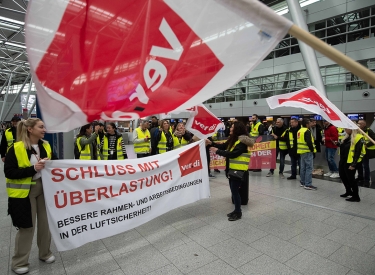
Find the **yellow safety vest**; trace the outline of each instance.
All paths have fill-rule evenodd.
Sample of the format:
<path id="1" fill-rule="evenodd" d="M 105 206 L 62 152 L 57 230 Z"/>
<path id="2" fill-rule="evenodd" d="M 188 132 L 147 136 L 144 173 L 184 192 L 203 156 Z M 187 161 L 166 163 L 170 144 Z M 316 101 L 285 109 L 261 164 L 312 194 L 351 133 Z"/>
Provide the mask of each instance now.
<path id="1" fill-rule="evenodd" d="M 250 136 L 254 136 L 255 137 L 259 136 L 259 130 L 258 132 L 259 127 L 261 124 L 261 122 L 259 122 L 254 125 L 253 123 L 251 126 Z"/>
<path id="2" fill-rule="evenodd" d="M 88 145 L 87 143 L 82 151 L 82 146 L 80 145 L 80 141 L 82 137 L 78 137 L 76 140 L 77 145 L 79 152 L 80 150 L 80 155 L 79 159 L 82 160 L 91 160 L 91 151 L 89 143 Z"/>
<path id="3" fill-rule="evenodd" d="M 164 131 L 162 131 L 161 136 L 161 138 L 159 142 L 158 143 L 157 147 L 159 150 L 159 154 L 165 153 L 167 149 L 167 141 L 166 137 L 164 133 Z"/>
<path id="4" fill-rule="evenodd" d="M 5 131 L 5 135 L 7 142 L 8 149 L 12 144 L 13 144 L 15 140 L 12 133 L 12 129 L 10 128 Z"/>
<path id="5" fill-rule="evenodd" d="M 363 137 L 363 135 L 359 134 L 357 134 L 354 141 L 354 144 L 351 144 L 349 151 L 348 157 L 347 159 L 347 163 L 352 163 L 355 151 L 355 147 L 356 145 L 359 141 L 362 142 L 361 140 Z M 366 153 L 365 145 L 364 147 L 362 144 L 362 147 L 360 157 L 359 157 L 357 162 L 361 162 Z"/>
<path id="6" fill-rule="evenodd" d="M 307 144 L 304 137 L 305 132 L 308 130 L 306 127 L 301 127 L 301 128 L 297 133 L 297 154 L 302 154 L 311 152 L 310 149 Z M 314 143 L 314 139 L 311 133 L 312 132 L 310 132 L 314 149 L 314 153 L 316 153 L 316 149 Z"/>
<path id="7" fill-rule="evenodd" d="M 339 135 L 345 132 L 345 129 L 340 127 L 337 127 L 337 132 L 338 130 L 339 137 L 338 137 L 340 141 L 346 136 L 344 135 Z"/>
<path id="8" fill-rule="evenodd" d="M 96 139 L 97 145 L 97 149 L 96 147 L 97 151 L 97 159 L 100 160 L 101 160 L 100 151 L 100 146 L 101 142 L 99 134 L 98 134 Z"/>
<path id="9" fill-rule="evenodd" d="M 290 127 L 289 130 L 289 140 L 290 148 L 293 148 L 294 146 L 294 139 L 293 132 L 290 131 Z"/>
<path id="10" fill-rule="evenodd" d="M 123 138 L 121 137 L 119 137 L 117 141 L 116 147 L 117 159 L 118 160 L 123 160 L 124 158 L 123 152 L 122 149 L 122 142 Z M 103 139 L 104 140 L 103 145 L 103 160 L 108 160 L 109 154 L 109 140 L 107 136 L 104 136 Z"/>
<path id="11" fill-rule="evenodd" d="M 375 150 L 375 144 L 371 145 L 370 147 L 364 148 L 367 150 Z M 369 139 L 365 136 L 363 136 L 366 144 L 369 142 Z M 366 133 L 368 136 L 368 129 L 367 127 Z"/>
<path id="12" fill-rule="evenodd" d="M 11 198 L 26 198 L 28 195 L 30 190 L 30 186 L 36 183 L 32 181 L 32 177 L 26 177 L 28 178 L 16 179 L 10 179 L 6 178 L 6 185 L 8 196 Z M 14 143 L 14 148 L 19 168 L 26 168 L 32 166 L 29 159 L 24 143 L 21 141 Z M 43 146 L 47 154 L 47 156 L 50 160 L 52 157 L 52 151 L 50 146 L 48 142 L 43 142 Z"/>
<path id="13" fill-rule="evenodd" d="M 229 161 L 229 169 L 239 170 L 243 171 L 247 171 L 249 166 L 250 160 L 250 156 L 249 152 L 248 152 L 240 155 L 239 157 L 235 158 L 230 158 Z M 239 139 L 238 141 L 235 142 L 235 143 L 230 150 L 231 151 L 233 151 L 236 145 L 240 143 Z"/>
<path id="14" fill-rule="evenodd" d="M 279 149 L 282 150 L 287 150 L 288 148 L 287 149 L 287 145 L 286 141 L 283 141 L 279 140 Z M 286 129 L 281 136 L 282 137 L 284 137 L 288 130 L 289 132 L 289 129 Z"/>
<path id="15" fill-rule="evenodd" d="M 173 140 L 174 148 L 172 149 L 177 149 L 183 147 L 181 146 L 185 146 L 189 144 L 188 140 L 187 142 L 182 136 L 180 141 L 179 138 L 175 136 L 173 136 Z"/>
<path id="16" fill-rule="evenodd" d="M 146 142 L 138 143 L 134 143 L 134 150 L 136 154 L 141 153 L 149 153 L 150 151 L 150 142 L 148 141 Z M 143 132 L 140 128 L 136 128 L 138 139 L 143 139 L 147 137 L 150 138 L 151 136 L 149 130 L 147 129 Z"/>

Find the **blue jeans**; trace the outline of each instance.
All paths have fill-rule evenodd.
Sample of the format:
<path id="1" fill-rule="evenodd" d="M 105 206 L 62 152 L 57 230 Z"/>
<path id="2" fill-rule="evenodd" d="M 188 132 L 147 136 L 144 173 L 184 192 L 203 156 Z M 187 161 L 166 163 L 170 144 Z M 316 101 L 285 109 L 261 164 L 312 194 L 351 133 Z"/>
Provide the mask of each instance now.
<path id="1" fill-rule="evenodd" d="M 241 199 L 239 191 L 239 189 L 241 185 L 241 180 L 238 180 L 231 178 L 229 179 L 229 183 L 233 199 L 235 206 L 235 212 L 241 212 Z"/>
<path id="2" fill-rule="evenodd" d="M 292 175 L 290 176 L 295 177 L 297 176 L 297 164 L 300 168 L 300 157 L 299 155 L 297 156 L 290 155 L 291 163 L 291 169 Z"/>
<path id="3" fill-rule="evenodd" d="M 370 181 L 370 171 L 369 162 L 369 158 L 365 156 L 362 161 L 358 166 L 358 179 L 361 180 Z M 364 177 L 363 175 L 364 173 Z"/>
<path id="4" fill-rule="evenodd" d="M 311 186 L 312 184 L 313 161 L 313 153 L 311 152 L 307 153 L 305 153 L 300 155 L 300 166 L 301 164 L 300 171 L 300 180 L 302 185 L 307 186 Z"/>
<path id="5" fill-rule="evenodd" d="M 330 172 L 338 173 L 338 168 L 335 162 L 334 157 L 336 153 L 337 149 L 335 148 L 326 148 L 325 151 L 326 160 L 327 160 Z"/>
<path id="6" fill-rule="evenodd" d="M 280 152 L 280 161 L 279 170 L 279 174 L 282 174 L 284 170 L 285 164 L 285 158 L 288 153 L 288 151 L 286 150 L 281 150 L 278 148 L 276 148 L 276 160 Z M 274 169 L 270 169 L 270 172 L 274 173 Z"/>

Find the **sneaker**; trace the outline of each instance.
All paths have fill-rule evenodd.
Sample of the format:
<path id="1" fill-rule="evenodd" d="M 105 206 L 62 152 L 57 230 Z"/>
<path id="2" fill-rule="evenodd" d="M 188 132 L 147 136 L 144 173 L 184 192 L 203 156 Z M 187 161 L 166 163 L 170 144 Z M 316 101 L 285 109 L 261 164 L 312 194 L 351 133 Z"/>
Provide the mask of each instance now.
<path id="1" fill-rule="evenodd" d="M 272 174 L 274 173 L 270 172 L 266 175 L 266 177 L 270 177 L 274 175 Z"/>
<path id="2" fill-rule="evenodd" d="M 285 179 L 285 177 L 282 172 L 281 174 L 280 172 L 279 176 L 281 179 Z"/>
<path id="3" fill-rule="evenodd" d="M 339 173 L 336 172 L 334 173 L 329 177 L 332 178 L 340 178 L 340 177 Z"/>
<path id="4" fill-rule="evenodd" d="M 23 267 L 21 268 L 17 268 L 12 270 L 17 274 L 25 274 L 29 272 L 29 268 L 27 267 Z"/>
<path id="5" fill-rule="evenodd" d="M 227 214 L 227 217 L 230 217 L 237 212 L 234 211 L 232 212 Z"/>
<path id="6" fill-rule="evenodd" d="M 329 177 L 334 173 L 331 172 L 327 172 L 329 173 L 325 173 L 324 176 Z"/>
<path id="7" fill-rule="evenodd" d="M 214 169 L 214 172 L 220 173 L 220 170 L 216 169 Z"/>
<path id="8" fill-rule="evenodd" d="M 209 178 L 213 179 L 217 177 L 211 174 L 209 174 Z"/>
<path id="9" fill-rule="evenodd" d="M 242 214 L 241 212 L 237 213 L 239 212 L 235 212 L 233 215 L 228 218 L 228 221 L 235 221 L 241 219 L 242 215 Z"/>
<path id="10" fill-rule="evenodd" d="M 301 187 L 305 187 L 305 185 L 301 183 L 300 186 Z"/>
<path id="11" fill-rule="evenodd" d="M 305 186 L 304 189 L 309 190 L 317 190 L 317 187 L 311 185 L 309 186 Z"/>
<path id="12" fill-rule="evenodd" d="M 291 176 L 287 177 L 287 181 L 288 180 L 296 179 L 296 176 Z"/>
<path id="13" fill-rule="evenodd" d="M 345 198 L 353 195 L 350 194 L 352 193 L 345 192 L 347 193 L 345 193 L 339 196 Z"/>
<path id="14" fill-rule="evenodd" d="M 47 259 L 45 260 L 41 260 L 48 264 L 50 264 L 54 262 L 55 262 L 55 257 L 56 256 L 52 255 Z"/>
<path id="15" fill-rule="evenodd" d="M 353 202 L 360 202 L 360 198 L 358 197 L 354 197 L 353 195 L 353 197 L 346 199 L 346 201 Z"/>

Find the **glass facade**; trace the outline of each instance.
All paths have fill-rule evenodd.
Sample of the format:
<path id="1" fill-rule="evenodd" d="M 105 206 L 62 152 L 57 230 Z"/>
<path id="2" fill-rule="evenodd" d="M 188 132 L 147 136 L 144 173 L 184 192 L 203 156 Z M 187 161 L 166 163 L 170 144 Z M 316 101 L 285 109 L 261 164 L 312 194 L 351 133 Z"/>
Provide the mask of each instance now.
<path id="1" fill-rule="evenodd" d="M 206 101 L 205 103 L 214 103 L 256 99 L 269 97 L 275 95 L 296 91 L 311 85 L 306 70 L 300 70 L 253 78 L 245 78 L 231 88 Z M 375 6 L 369 8 L 352 12 L 317 22 L 308 25 L 310 32 L 329 44 L 334 45 L 346 43 L 362 39 L 366 39 L 370 37 L 374 37 L 375 31 Z M 341 66 L 335 64 L 319 68 L 321 73 L 325 87 L 327 92 L 368 89 L 375 88 L 363 81 Z M 298 53 L 300 52 L 297 40 L 288 34 L 279 44 L 264 60 L 271 59 Z M 357 61 L 371 70 L 375 71 L 375 58 Z"/>

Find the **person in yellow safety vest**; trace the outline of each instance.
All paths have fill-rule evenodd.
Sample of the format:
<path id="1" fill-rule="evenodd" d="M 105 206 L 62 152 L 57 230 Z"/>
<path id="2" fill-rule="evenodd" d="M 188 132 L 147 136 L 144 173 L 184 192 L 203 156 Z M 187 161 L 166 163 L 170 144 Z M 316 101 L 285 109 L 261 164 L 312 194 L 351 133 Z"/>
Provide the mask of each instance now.
<path id="1" fill-rule="evenodd" d="M 182 147 L 183 146 L 188 145 L 191 141 L 192 135 L 188 132 L 186 131 L 184 123 L 181 122 L 177 124 L 176 129 L 173 135 L 173 145 L 174 149 L 177 149 Z"/>
<path id="2" fill-rule="evenodd" d="M 358 177 L 357 181 L 360 182 L 364 181 L 364 182 L 367 186 L 371 181 L 371 176 L 370 169 L 369 160 L 375 158 L 375 144 L 373 144 L 365 135 L 364 137 L 364 141 L 366 150 L 366 154 L 362 162 L 358 167 Z M 363 120 L 359 120 L 358 125 L 364 133 L 365 132 L 371 139 L 375 140 L 375 134 L 373 130 L 367 127 L 366 123 L 367 122 Z"/>
<path id="3" fill-rule="evenodd" d="M 344 185 L 346 192 L 339 197 L 346 197 L 351 196 L 351 198 L 345 200 L 352 202 L 360 202 L 360 198 L 358 192 L 358 183 L 355 178 L 356 169 L 360 166 L 366 152 L 364 144 L 364 139 L 357 129 L 352 130 L 350 129 L 345 129 L 346 135 L 342 141 L 337 143 L 340 147 L 340 152 L 339 171 L 340 177 Z"/>
<path id="4" fill-rule="evenodd" d="M 92 124 L 86 124 L 80 128 L 80 131 L 76 138 L 76 145 L 79 152 L 79 159 L 82 160 L 97 160 L 98 158 L 97 142 L 98 132 L 100 127 L 97 123 L 94 127 L 94 133 Z"/>
<path id="5" fill-rule="evenodd" d="M 290 122 L 290 127 L 287 133 L 286 134 L 288 139 L 287 143 L 288 151 L 291 161 L 291 176 L 287 177 L 288 180 L 296 179 L 297 173 L 297 166 L 300 167 L 300 157 L 297 153 L 297 134 L 301 127 L 297 118 L 295 117 L 291 117 Z"/>
<path id="6" fill-rule="evenodd" d="M 283 170 L 284 172 L 285 162 L 285 157 L 288 153 L 288 149 L 287 147 L 285 135 L 287 131 L 286 126 L 283 119 L 281 118 L 277 118 L 276 122 L 275 127 L 272 127 L 271 134 L 276 141 L 276 160 L 280 152 L 280 156 L 279 177 L 283 179 L 284 179 Z M 274 172 L 274 169 L 270 169 L 269 174 L 268 172 L 267 177 L 273 176 Z"/>
<path id="7" fill-rule="evenodd" d="M 11 121 L 12 126 L 4 131 L 4 133 L 3 133 L 0 145 L 0 152 L 3 163 L 5 161 L 5 157 L 8 149 L 16 140 L 17 136 L 17 125 L 21 119 L 19 117 L 15 116 L 14 116 Z"/>
<path id="8" fill-rule="evenodd" d="M 43 121 L 37 118 L 30 118 L 19 122 L 17 129 L 17 141 L 9 148 L 4 165 L 4 172 L 6 179 L 6 185 L 8 196 L 8 212 L 11 217 L 13 225 L 18 229 L 15 239 L 14 257 L 12 257 L 11 268 L 16 274 L 23 274 L 29 272 L 29 265 L 28 261 L 32 246 L 35 228 L 37 228 L 39 259 L 47 263 L 51 263 L 56 260 L 50 249 L 51 239 L 51 234 L 49 230 L 41 175 L 41 171 L 45 166 L 45 162 L 49 159 L 57 159 L 48 142 L 43 140 L 46 131 Z"/>
<path id="9" fill-rule="evenodd" d="M 340 141 L 345 137 L 346 133 L 344 128 L 338 127 L 337 128 L 338 134 L 339 138 L 338 136 L 339 141 Z"/>
<path id="10" fill-rule="evenodd" d="M 141 120 L 140 125 L 140 126 L 133 131 L 133 136 L 134 150 L 137 155 L 137 158 L 141 158 L 145 157 L 150 156 L 150 147 L 151 137 L 149 129 L 148 131 L 148 126 L 149 122 L 146 120 Z"/>
<path id="11" fill-rule="evenodd" d="M 248 179 L 248 170 L 250 159 L 250 152 L 248 151 L 248 147 L 253 147 L 254 143 L 254 139 L 249 137 L 245 125 L 241 122 L 237 121 L 232 124 L 230 130 L 230 134 L 229 138 L 226 142 L 221 144 L 213 142 L 210 151 L 226 158 L 226 170 L 225 170 L 229 183 L 231 190 L 232 196 L 235 206 L 235 210 L 227 215 L 229 221 L 234 221 L 241 219 L 242 215 L 241 204 L 241 197 L 239 191 L 242 181 Z M 235 170 L 244 172 L 244 175 L 242 179 L 229 176 L 229 170 Z"/>
<path id="12" fill-rule="evenodd" d="M 264 126 L 259 119 L 258 115 L 257 114 L 253 114 L 252 117 L 252 123 L 250 126 L 250 136 L 253 137 L 258 137 L 259 135 L 263 135 L 265 130 Z M 261 167 L 260 158 L 258 158 L 256 163 L 256 167 Z M 263 170 L 259 169 L 254 169 L 251 171 L 256 172 L 260 172 Z"/>
<path id="13" fill-rule="evenodd" d="M 173 150 L 174 144 L 173 138 L 170 128 L 171 130 L 170 125 L 168 120 L 164 120 L 163 119 L 161 128 L 159 128 L 159 131 L 157 139 L 157 148 L 158 154 L 160 154 Z"/>
<path id="14" fill-rule="evenodd" d="M 117 132 L 117 128 L 115 124 L 113 123 L 109 123 L 105 126 L 107 131 L 104 136 L 102 140 L 100 145 L 101 157 L 102 160 L 122 160 L 127 158 L 125 145 L 123 141 L 123 138 L 121 134 Z"/>
<path id="15" fill-rule="evenodd" d="M 309 130 L 310 126 L 310 120 L 306 118 L 302 120 L 302 125 L 301 129 L 297 133 L 297 154 L 300 155 L 300 177 L 301 187 L 303 187 L 307 190 L 317 190 L 317 187 L 313 186 L 312 183 L 313 161 L 315 156 L 316 150 L 313 137 L 311 131 Z"/>

